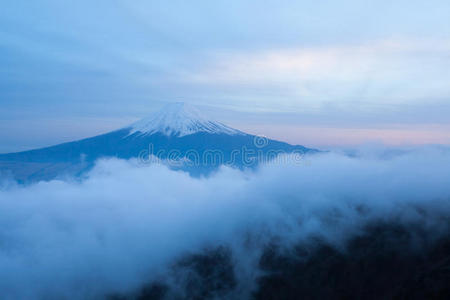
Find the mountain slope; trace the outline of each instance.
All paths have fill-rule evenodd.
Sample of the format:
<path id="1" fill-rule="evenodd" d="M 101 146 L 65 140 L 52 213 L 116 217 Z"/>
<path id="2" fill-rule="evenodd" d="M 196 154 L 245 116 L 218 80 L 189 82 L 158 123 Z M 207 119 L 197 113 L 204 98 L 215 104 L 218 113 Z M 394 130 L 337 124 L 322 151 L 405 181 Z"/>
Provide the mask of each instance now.
<path id="1" fill-rule="evenodd" d="M 137 158 L 144 163 L 151 162 L 153 155 L 162 160 L 168 160 L 172 163 L 172 167 L 181 168 L 189 171 L 193 174 L 199 174 L 210 171 L 223 164 L 242 168 L 255 166 L 263 160 L 273 158 L 279 154 L 296 152 L 300 154 L 316 152 L 314 150 L 244 133 L 220 123 L 206 118 L 199 113 L 195 108 L 181 103 L 177 103 L 166 106 L 162 111 L 151 117 L 144 119 L 129 126 L 109 133 L 81 140 L 29 151 L 0 155 L 0 169 L 4 172 L 10 172 L 14 178 L 23 181 L 49 179 L 59 177 L 65 174 L 78 175 L 92 166 L 97 159 L 104 157 L 115 157 L 124 159 Z"/>

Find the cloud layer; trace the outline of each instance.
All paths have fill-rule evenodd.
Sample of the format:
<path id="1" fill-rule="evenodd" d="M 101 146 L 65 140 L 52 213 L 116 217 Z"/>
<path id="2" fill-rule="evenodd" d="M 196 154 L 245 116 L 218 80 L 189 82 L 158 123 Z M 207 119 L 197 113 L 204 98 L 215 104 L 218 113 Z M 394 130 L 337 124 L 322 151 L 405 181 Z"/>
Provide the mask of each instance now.
<path id="1" fill-rule="evenodd" d="M 26 187 L 3 183 L 0 193 L 0 289 L 6 299 L 31 298 L 94 298 L 113 292 L 127 292 L 165 272 L 167 266 L 185 253 L 198 251 L 207 246 L 226 245 L 232 247 L 242 261 L 240 266 L 254 266 L 260 249 L 276 236 L 287 246 L 301 241 L 305 243 L 312 237 L 319 237 L 335 245 L 343 245 L 347 238 L 358 233 L 368 221 L 381 219 L 420 224 L 427 230 L 439 234 L 442 219 L 450 215 L 450 189 L 448 183 L 450 176 L 450 155 L 446 149 L 423 149 L 404 153 L 367 151 L 352 158 L 332 153 L 313 156 L 299 164 L 262 166 L 257 172 L 246 172 L 225 168 L 209 178 L 193 178 L 182 172 L 172 171 L 161 165 L 143 166 L 134 161 L 108 160 L 100 161 L 86 179 L 80 182 L 43 182 Z M 241 276 L 254 276 L 252 272 L 242 270 Z"/>

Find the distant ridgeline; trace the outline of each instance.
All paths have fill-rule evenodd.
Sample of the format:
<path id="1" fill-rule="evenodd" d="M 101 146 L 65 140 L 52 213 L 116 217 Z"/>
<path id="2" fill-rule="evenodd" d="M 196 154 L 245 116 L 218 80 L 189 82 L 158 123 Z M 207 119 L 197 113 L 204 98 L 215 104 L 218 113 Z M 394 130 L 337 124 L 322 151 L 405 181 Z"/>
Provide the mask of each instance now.
<path id="1" fill-rule="evenodd" d="M 279 158 L 284 154 L 291 154 L 289 159 L 293 159 L 297 162 L 301 162 L 303 155 L 319 152 L 315 150 L 245 133 L 204 117 L 195 107 L 182 103 L 173 103 L 165 106 L 160 112 L 153 116 L 139 121 L 125 128 L 98 136 L 45 148 L 16 153 L 0 154 L 0 176 L 11 176 L 16 180 L 23 183 L 44 180 L 48 180 L 70 176 L 80 176 L 94 165 L 95 161 L 101 158 L 114 157 L 124 159 L 136 158 L 141 163 L 163 163 L 172 168 L 186 170 L 192 175 L 206 174 L 216 169 L 221 165 L 227 165 L 240 168 L 252 168 L 263 162 L 272 161 Z"/>

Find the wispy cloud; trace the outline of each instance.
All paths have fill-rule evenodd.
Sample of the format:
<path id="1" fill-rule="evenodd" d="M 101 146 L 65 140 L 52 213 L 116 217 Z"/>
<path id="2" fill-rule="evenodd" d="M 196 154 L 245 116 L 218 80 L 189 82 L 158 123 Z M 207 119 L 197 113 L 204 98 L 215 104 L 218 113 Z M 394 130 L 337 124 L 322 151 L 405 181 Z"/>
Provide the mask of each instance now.
<path id="1" fill-rule="evenodd" d="M 369 110 L 377 110 L 372 104 L 383 104 L 392 105 L 421 103 L 445 100 L 450 99 L 450 88 L 447 81 L 450 76 L 450 42 L 446 40 L 431 40 L 388 39 L 353 45 L 306 47 L 244 52 L 226 52 L 217 54 L 201 68 L 195 72 L 182 74 L 180 77 L 195 84 L 235 88 L 235 94 L 251 94 L 255 87 L 261 87 L 266 91 L 271 89 L 284 90 L 283 97 L 277 99 L 277 103 L 288 108 L 296 107 L 300 110 L 314 107 L 318 108 L 329 102 L 339 105 L 351 105 L 355 102 L 366 103 Z M 270 101 L 267 97 L 262 97 L 261 102 Z"/>

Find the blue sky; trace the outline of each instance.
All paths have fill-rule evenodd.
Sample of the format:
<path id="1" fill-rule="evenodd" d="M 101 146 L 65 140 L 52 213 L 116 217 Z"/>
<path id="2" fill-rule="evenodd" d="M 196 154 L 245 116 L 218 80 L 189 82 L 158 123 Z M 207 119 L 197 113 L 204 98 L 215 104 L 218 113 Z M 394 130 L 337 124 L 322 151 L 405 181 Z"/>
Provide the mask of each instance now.
<path id="1" fill-rule="evenodd" d="M 166 102 L 183 101 L 196 105 L 211 116 L 239 129 L 309 146 L 323 147 L 348 146 L 361 143 L 410 144 L 450 144 L 450 1 L 292 1 L 275 0 L 257 1 L 125 1 L 115 0 L 83 1 L 15 0 L 2 4 L 0 14 L 0 152 L 18 151 L 91 136 L 124 126 L 155 111 Z"/>

